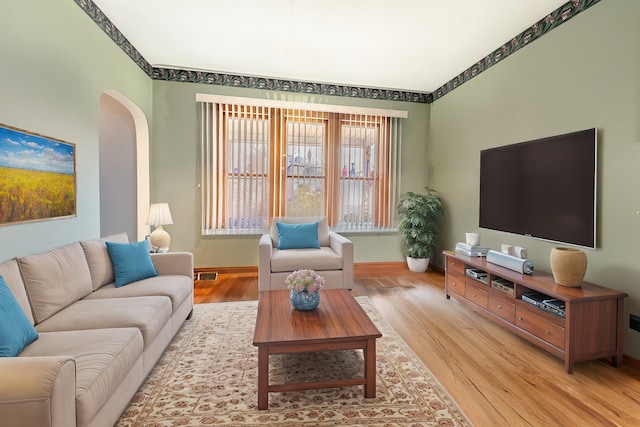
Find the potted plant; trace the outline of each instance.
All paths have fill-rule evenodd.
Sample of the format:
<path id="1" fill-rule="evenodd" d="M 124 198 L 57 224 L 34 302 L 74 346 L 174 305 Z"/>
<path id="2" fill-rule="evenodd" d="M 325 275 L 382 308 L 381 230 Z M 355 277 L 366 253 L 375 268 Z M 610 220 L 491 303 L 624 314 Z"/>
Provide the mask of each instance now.
<path id="1" fill-rule="evenodd" d="M 285 281 L 286 286 L 291 289 L 290 296 L 290 301 L 294 308 L 298 310 L 305 311 L 313 310 L 319 305 L 320 299 L 319 291 L 324 285 L 325 279 L 313 270 L 309 269 L 305 269 L 295 271 L 288 275 Z"/>
<path id="2" fill-rule="evenodd" d="M 426 187 L 426 194 L 420 194 L 412 192 L 407 192 L 402 195 L 397 205 L 397 212 L 399 219 L 399 230 L 401 234 L 401 242 L 402 248 L 407 258 L 407 263 L 411 271 L 418 272 L 424 272 L 428 269 L 429 260 L 436 242 L 438 223 L 444 212 L 440 198 L 435 191 Z"/>

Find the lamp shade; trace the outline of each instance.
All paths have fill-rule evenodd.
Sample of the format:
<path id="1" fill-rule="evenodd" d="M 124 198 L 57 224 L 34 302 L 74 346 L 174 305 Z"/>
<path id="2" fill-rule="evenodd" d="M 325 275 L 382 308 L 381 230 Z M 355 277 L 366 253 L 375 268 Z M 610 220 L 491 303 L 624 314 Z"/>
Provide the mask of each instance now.
<path id="1" fill-rule="evenodd" d="M 173 222 L 168 204 L 169 203 L 153 203 L 150 207 L 149 215 L 147 220 L 147 224 L 157 226 L 168 225 L 173 224 Z"/>

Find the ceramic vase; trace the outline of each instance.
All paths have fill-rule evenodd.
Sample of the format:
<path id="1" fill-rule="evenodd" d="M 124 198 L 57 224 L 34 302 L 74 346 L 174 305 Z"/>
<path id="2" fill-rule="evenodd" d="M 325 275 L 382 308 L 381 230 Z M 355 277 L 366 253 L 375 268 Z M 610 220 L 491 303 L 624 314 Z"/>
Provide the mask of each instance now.
<path id="1" fill-rule="evenodd" d="M 297 310 L 304 311 L 308 311 L 313 310 L 317 308 L 320 302 L 320 295 L 319 290 L 313 293 L 309 293 L 306 289 L 300 292 L 298 292 L 292 288 L 290 295 L 290 301 L 293 307 Z"/>
<path id="2" fill-rule="evenodd" d="M 550 264 L 553 276 L 556 283 L 564 286 L 573 287 L 579 287 L 583 281 L 587 268 L 587 258 L 585 253 L 581 250 L 572 248 L 559 247 L 551 249 L 550 258 Z"/>
<path id="3" fill-rule="evenodd" d="M 406 257 L 408 267 L 410 271 L 414 272 L 423 273 L 427 271 L 429 264 L 430 258 L 416 258 Z"/>

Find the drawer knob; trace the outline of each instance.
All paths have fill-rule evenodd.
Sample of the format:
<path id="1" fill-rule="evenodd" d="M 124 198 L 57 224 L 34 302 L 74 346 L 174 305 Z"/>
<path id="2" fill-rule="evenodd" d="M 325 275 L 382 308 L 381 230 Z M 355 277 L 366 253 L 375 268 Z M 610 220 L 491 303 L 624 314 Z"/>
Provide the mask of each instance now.
<path id="1" fill-rule="evenodd" d="M 498 309 L 502 309 L 502 305 L 498 305 L 497 307 Z"/>
<path id="2" fill-rule="evenodd" d="M 547 330 L 546 329 L 545 334 L 549 335 L 547 334 L 549 334 L 551 333 Z"/>
<path id="3" fill-rule="evenodd" d="M 518 320 L 522 321 L 523 319 L 524 318 L 520 316 L 518 319 Z"/>
<path id="4" fill-rule="evenodd" d="M 477 294 L 475 293 L 472 294 L 473 297 L 477 297 Z"/>

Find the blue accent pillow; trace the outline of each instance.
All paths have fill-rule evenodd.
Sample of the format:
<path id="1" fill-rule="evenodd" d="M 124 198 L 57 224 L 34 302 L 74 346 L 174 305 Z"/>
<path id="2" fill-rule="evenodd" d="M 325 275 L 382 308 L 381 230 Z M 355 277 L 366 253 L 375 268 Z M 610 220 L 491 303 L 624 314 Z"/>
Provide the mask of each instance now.
<path id="1" fill-rule="evenodd" d="M 277 222 L 276 224 L 278 231 L 278 249 L 320 248 L 318 236 L 318 222 L 290 224 Z"/>
<path id="2" fill-rule="evenodd" d="M 29 344 L 38 339 L 38 334 L 15 298 L 2 276 L 0 276 L 0 357 L 15 357 Z"/>
<path id="3" fill-rule="evenodd" d="M 151 259 L 148 242 L 145 240 L 135 243 L 127 243 L 105 242 L 113 265 L 115 276 L 115 286 L 120 287 L 136 281 L 156 276 L 158 275 Z"/>

